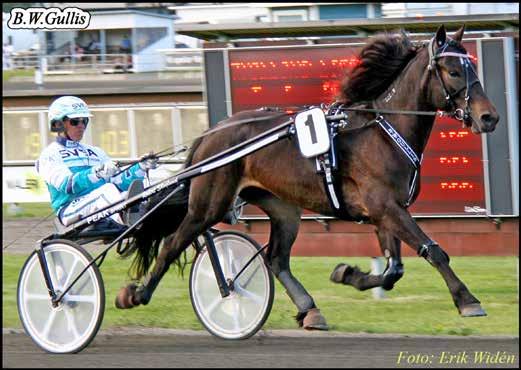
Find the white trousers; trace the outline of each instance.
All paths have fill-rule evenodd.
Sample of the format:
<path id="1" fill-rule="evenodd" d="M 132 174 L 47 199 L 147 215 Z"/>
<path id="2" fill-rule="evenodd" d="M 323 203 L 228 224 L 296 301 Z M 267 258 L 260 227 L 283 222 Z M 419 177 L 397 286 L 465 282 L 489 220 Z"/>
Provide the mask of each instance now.
<path id="1" fill-rule="evenodd" d="M 60 221 L 66 226 L 78 220 L 78 217 L 83 218 L 102 208 L 119 201 L 126 196 L 127 192 L 120 192 L 116 186 L 110 182 L 102 186 L 83 196 L 75 199 L 67 206 L 60 211 Z M 124 223 L 119 214 L 115 213 L 114 215 L 110 216 L 113 220 L 120 224 L 124 224 Z"/>

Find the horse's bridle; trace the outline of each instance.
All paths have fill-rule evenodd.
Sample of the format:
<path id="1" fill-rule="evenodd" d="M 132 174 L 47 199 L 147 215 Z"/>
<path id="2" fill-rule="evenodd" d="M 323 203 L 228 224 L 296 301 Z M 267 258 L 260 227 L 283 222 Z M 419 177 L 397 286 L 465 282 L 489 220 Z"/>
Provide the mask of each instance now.
<path id="1" fill-rule="evenodd" d="M 479 83 L 479 79 L 475 70 L 470 61 L 470 55 L 461 53 L 451 52 L 444 51 L 450 46 L 457 46 L 456 41 L 450 39 L 443 45 L 439 47 L 435 54 L 433 50 L 434 42 L 435 38 L 433 37 L 428 44 L 429 60 L 428 69 L 429 71 L 434 70 L 437 77 L 442 87 L 445 98 L 450 107 L 451 110 L 455 110 L 452 117 L 462 122 L 466 125 L 467 120 L 472 119 L 470 115 L 471 110 L 469 103 L 470 98 L 469 93 L 470 89 L 475 83 Z M 452 93 L 449 92 L 439 72 L 439 68 L 437 60 L 444 57 L 458 57 L 465 72 L 465 85 L 458 90 Z M 464 109 L 458 108 L 454 100 L 465 89 L 465 105 Z M 472 80 L 470 80 L 470 74 L 469 70 L 472 71 Z"/>

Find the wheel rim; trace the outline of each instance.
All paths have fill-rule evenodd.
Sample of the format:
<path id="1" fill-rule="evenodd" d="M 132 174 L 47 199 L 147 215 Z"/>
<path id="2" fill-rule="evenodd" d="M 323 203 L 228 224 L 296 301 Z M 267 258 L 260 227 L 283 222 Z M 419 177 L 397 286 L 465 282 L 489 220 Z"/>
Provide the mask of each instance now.
<path id="1" fill-rule="evenodd" d="M 64 353 L 73 352 L 81 348 L 91 337 L 98 328 L 98 320 L 102 310 L 100 283 L 93 268 L 88 269 L 65 296 L 57 307 L 53 307 L 47 290 L 37 254 L 33 254 L 27 263 L 22 274 L 19 286 L 18 299 L 19 311 L 22 322 L 27 332 L 38 345 L 47 351 L 55 353 Z M 66 244 L 55 244 L 44 247 L 45 254 L 52 282 L 56 291 L 61 294 L 66 288 L 90 262 L 85 255 L 76 249 Z"/>
<path id="2" fill-rule="evenodd" d="M 211 332 L 220 337 L 228 339 L 236 339 L 246 337 L 258 329 L 261 322 L 270 306 L 271 285 L 269 272 L 261 255 L 258 255 L 239 277 L 228 297 L 222 298 L 218 288 L 213 269 L 207 252 L 204 249 L 194 263 L 194 272 L 192 276 L 192 296 L 196 311 L 203 324 Z M 226 281 L 233 278 L 257 251 L 256 247 L 250 242 L 244 238 L 233 234 L 228 234 L 213 238 Z"/>

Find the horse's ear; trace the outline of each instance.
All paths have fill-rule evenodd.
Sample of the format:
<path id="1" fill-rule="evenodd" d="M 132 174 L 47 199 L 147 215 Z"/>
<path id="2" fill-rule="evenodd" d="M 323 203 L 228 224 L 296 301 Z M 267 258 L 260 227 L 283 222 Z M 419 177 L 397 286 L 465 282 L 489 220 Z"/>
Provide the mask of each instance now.
<path id="1" fill-rule="evenodd" d="M 463 24 L 463 26 L 454 34 L 452 38 L 459 43 L 461 43 L 465 28 L 465 24 Z"/>
<path id="2" fill-rule="evenodd" d="M 444 25 L 442 24 L 438 29 L 435 36 L 436 42 L 437 47 L 440 47 L 445 44 L 447 36 L 446 35 L 446 31 Z"/>

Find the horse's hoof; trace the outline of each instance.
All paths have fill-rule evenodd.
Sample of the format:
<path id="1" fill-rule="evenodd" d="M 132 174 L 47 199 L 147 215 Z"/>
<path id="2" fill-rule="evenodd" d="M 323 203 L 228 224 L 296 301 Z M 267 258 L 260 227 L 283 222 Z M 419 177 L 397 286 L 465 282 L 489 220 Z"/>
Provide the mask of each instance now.
<path id="1" fill-rule="evenodd" d="M 479 303 L 474 303 L 464 306 L 460 311 L 460 315 L 463 317 L 472 317 L 487 316 L 486 312 L 484 311 Z"/>
<path id="2" fill-rule="evenodd" d="M 338 283 L 344 283 L 344 278 L 346 271 L 347 270 L 349 266 L 343 263 L 339 263 L 334 269 L 330 276 L 330 280 L 333 282 Z"/>
<path id="3" fill-rule="evenodd" d="M 326 331 L 330 329 L 329 328 L 324 317 L 321 314 L 319 309 L 315 308 L 309 310 L 303 320 L 303 328 L 307 330 L 322 330 Z"/>
<path id="4" fill-rule="evenodd" d="M 136 284 L 131 284 L 127 286 L 122 288 L 121 288 L 116 297 L 115 302 L 115 306 L 120 309 L 127 309 L 132 308 L 137 305 L 133 303 L 133 296 L 137 288 Z"/>

